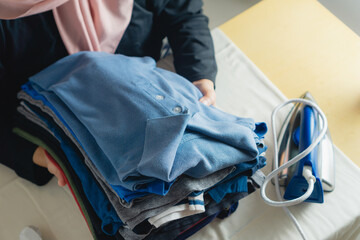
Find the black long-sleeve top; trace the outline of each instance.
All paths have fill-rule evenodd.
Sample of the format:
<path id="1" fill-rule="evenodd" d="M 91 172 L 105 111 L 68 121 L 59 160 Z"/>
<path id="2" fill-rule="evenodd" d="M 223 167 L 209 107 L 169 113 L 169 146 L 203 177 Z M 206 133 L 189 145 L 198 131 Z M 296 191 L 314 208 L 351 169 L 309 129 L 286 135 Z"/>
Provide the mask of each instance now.
<path id="1" fill-rule="evenodd" d="M 0 109 L 1 113 L 0 122 L 0 162 L 14 169 L 18 175 L 39 185 L 45 184 L 51 176 L 45 168 L 39 167 L 32 162 L 32 156 L 37 146 L 18 137 L 11 132 L 14 125 L 14 117 L 17 105 L 16 94 L 29 77 L 35 74 L 68 54 L 60 36 L 51 10 L 44 13 L 13 20 L 0 20 Z M 149 56 L 159 61 L 163 38 L 167 37 L 174 54 L 174 63 L 177 73 L 192 81 L 207 79 L 214 81 L 217 71 L 212 40 L 208 26 L 208 18 L 202 14 L 202 0 L 135 0 L 131 20 L 118 46 L 116 53 L 132 56 Z"/>

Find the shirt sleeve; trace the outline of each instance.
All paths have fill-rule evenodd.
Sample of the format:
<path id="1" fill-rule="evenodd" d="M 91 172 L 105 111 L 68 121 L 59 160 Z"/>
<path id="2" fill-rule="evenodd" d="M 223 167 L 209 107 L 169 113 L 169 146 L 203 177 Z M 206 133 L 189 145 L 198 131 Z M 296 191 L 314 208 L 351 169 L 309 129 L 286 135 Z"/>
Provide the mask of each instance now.
<path id="1" fill-rule="evenodd" d="M 4 33 L 2 28 L 1 19 L 0 21 L 0 109 L 1 113 L 0 122 L 0 162 L 12 169 L 21 177 L 26 179 L 38 185 L 46 184 L 52 176 L 47 170 L 48 169 L 39 166 L 33 163 L 32 158 L 34 152 L 37 146 L 12 133 L 12 129 L 14 126 L 14 116 L 17 104 L 16 94 L 18 90 L 11 81 L 11 77 L 7 76 L 5 65 L 3 61 L 6 57 L 5 52 Z"/>
<path id="2" fill-rule="evenodd" d="M 215 79 L 217 72 L 217 67 L 215 59 L 214 48 L 212 39 L 208 25 L 208 18 L 202 13 L 202 0 L 169 0 L 159 15 L 160 25 L 163 31 L 167 36 L 174 55 L 174 63 L 177 73 L 183 76 L 192 82 L 203 78 L 212 80 L 215 84 Z"/>

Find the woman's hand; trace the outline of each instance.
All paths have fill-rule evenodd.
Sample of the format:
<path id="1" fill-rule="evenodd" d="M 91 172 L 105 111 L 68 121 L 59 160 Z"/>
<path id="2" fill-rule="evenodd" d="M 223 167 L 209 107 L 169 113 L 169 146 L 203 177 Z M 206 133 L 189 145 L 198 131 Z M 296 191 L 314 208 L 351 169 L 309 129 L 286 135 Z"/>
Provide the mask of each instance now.
<path id="1" fill-rule="evenodd" d="M 203 96 L 203 97 L 198 100 L 208 106 L 213 105 L 215 106 L 216 100 L 216 94 L 214 88 L 214 84 L 211 80 L 207 79 L 203 79 L 195 81 L 192 83 L 202 92 Z"/>
<path id="2" fill-rule="evenodd" d="M 62 187 L 66 185 L 66 182 L 63 176 L 58 168 L 50 161 L 46 155 L 45 151 L 46 150 L 41 147 L 38 147 L 35 151 L 33 155 L 33 162 L 39 166 L 47 168 L 49 172 L 53 174 L 57 177 L 59 186 Z"/>

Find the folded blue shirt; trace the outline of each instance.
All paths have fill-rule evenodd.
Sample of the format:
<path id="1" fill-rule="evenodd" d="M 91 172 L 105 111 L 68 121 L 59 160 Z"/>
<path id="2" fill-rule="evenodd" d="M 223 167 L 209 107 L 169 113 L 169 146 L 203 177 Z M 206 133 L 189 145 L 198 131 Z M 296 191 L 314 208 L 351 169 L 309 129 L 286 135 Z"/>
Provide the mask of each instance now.
<path id="1" fill-rule="evenodd" d="M 255 159 L 259 153 L 257 149 L 261 136 L 256 134 L 256 128 L 266 129 L 265 122 L 256 126 L 252 119 L 240 118 L 223 112 L 216 108 L 206 106 L 197 100 L 203 95 L 193 84 L 176 74 L 157 68 L 154 61 L 150 58 L 129 57 L 98 52 L 81 52 L 64 58 L 29 79 L 33 88 L 47 99 L 60 113 L 106 181 L 113 186 L 122 186 L 130 190 L 136 190 L 138 186 L 159 179 L 170 183 L 183 173 L 193 177 L 200 178 L 225 167 Z"/>
<path id="2" fill-rule="evenodd" d="M 139 185 L 137 189 L 134 191 L 129 190 L 121 186 L 112 186 L 118 196 L 128 202 L 133 200 L 147 195 L 152 193 L 164 196 L 169 190 L 173 182 L 166 182 L 157 179 L 152 182 L 147 183 L 143 186 Z M 23 85 L 22 88 L 26 94 L 27 94 L 31 97 L 36 100 L 42 101 L 46 106 L 50 107 L 59 119 L 61 121 L 66 125 L 66 124 L 56 109 L 41 95 L 36 92 L 28 82 L 27 84 Z M 59 137 L 59 133 L 63 133 L 62 129 L 53 122 L 47 120 L 40 114 L 35 110 L 32 109 L 30 104 L 29 108 L 44 121 L 45 121 L 50 130 Z M 66 138 L 58 138 L 65 144 L 69 145 L 66 140 Z M 91 193 L 94 189 L 84 189 L 88 192 Z M 78 174 L 83 174 L 85 173 L 79 170 Z M 72 162 L 74 158 L 70 158 L 69 161 Z M 84 188 L 86 188 L 87 184 L 85 184 Z M 85 178 L 89 178 L 86 175 Z M 76 167 L 74 170 L 77 171 Z"/>

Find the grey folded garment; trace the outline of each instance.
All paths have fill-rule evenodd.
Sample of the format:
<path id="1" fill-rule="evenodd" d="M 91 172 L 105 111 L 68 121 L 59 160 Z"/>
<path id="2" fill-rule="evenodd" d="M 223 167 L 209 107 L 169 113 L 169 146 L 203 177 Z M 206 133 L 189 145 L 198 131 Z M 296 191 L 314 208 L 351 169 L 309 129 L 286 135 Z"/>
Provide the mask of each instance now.
<path id="1" fill-rule="evenodd" d="M 247 196 L 251 193 L 257 188 L 260 188 L 263 183 L 265 179 L 265 176 L 261 170 L 257 170 L 252 176 L 248 178 L 248 186 L 251 185 L 252 190 L 248 193 L 245 192 L 228 194 L 223 199 L 219 204 L 212 200 L 210 196 L 206 196 L 205 201 L 206 209 L 205 213 L 199 213 L 204 217 L 212 215 L 223 209 L 228 208 L 234 203 L 239 200 Z M 125 227 L 120 227 L 119 232 L 124 239 L 141 240 L 147 237 L 151 233 L 151 229 L 149 232 L 142 234 L 137 234 L 130 229 Z M 183 219 L 178 219 L 176 221 L 180 221 Z"/>
<path id="2" fill-rule="evenodd" d="M 230 167 L 220 170 L 201 179 L 192 178 L 184 175 L 178 178 L 172 186 L 166 196 L 162 196 L 151 194 L 137 199 L 128 203 L 119 197 L 112 188 L 105 180 L 89 158 L 78 142 L 53 111 L 40 100 L 35 100 L 26 93 L 22 91 L 18 94 L 18 98 L 26 101 L 32 105 L 39 108 L 44 113 L 50 117 L 80 151 L 84 158 L 84 162 L 88 167 L 97 181 L 103 189 L 121 220 L 131 229 L 146 219 L 154 216 L 166 210 L 179 202 L 191 193 L 195 191 L 201 191 L 210 187 L 216 184 L 222 180 L 233 171 L 235 170 L 235 167 Z M 22 104 L 22 107 L 19 107 L 19 112 L 27 118 L 50 132 L 47 126 L 32 109 L 29 109 L 26 104 Z"/>

